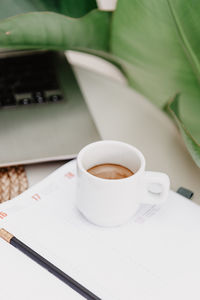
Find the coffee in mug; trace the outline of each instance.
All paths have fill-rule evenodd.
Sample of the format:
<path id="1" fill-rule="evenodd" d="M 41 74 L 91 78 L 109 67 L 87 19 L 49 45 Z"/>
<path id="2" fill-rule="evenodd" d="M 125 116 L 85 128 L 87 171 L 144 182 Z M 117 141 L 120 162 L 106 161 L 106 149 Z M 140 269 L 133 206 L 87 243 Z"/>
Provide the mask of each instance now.
<path id="1" fill-rule="evenodd" d="M 131 170 L 124 166 L 117 164 L 107 163 L 102 164 L 96 165 L 88 169 L 87 172 L 97 177 L 105 179 L 121 179 L 129 177 L 133 175 L 134 174 Z"/>

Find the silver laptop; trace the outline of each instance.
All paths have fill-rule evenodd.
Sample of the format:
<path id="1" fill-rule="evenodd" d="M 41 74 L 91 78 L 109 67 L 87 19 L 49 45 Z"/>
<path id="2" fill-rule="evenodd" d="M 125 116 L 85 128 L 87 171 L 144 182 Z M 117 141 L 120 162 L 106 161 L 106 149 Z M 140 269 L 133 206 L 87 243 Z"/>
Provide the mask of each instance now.
<path id="1" fill-rule="evenodd" d="M 83 97 L 72 70 L 63 52 L 45 51 L 18 51 L 14 52 L 6 51 L 1 51 L 0 56 L 0 167 L 5 166 L 74 158 L 81 148 L 85 145 L 101 138 L 100 137 Z"/>

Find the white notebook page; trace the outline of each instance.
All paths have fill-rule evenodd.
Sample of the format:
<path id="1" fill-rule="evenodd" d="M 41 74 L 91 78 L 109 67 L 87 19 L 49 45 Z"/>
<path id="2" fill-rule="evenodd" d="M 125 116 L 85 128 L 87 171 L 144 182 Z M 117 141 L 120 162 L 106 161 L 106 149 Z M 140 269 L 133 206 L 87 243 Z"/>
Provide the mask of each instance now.
<path id="1" fill-rule="evenodd" d="M 0 298 L 6 300 L 12 300 L 16 299 L 25 300 L 53 300 L 57 299 L 62 300 L 66 299 L 73 300 L 81 300 L 85 299 L 82 297 L 61 281 L 56 278 L 51 274 L 22 253 L 9 244 L 0 239 Z"/>
<path id="2" fill-rule="evenodd" d="M 44 201 L 37 201 L 29 207 L 9 216 L 2 221 L 5 228 L 46 258 L 89 289 L 103 299 L 128 300 L 187 299 L 200 300 L 199 278 L 200 274 L 200 262 L 199 258 L 200 248 L 199 236 L 200 232 L 200 210 L 198 206 L 170 191 L 169 199 L 162 208 L 150 208 L 135 217 L 124 226 L 116 228 L 102 228 L 92 225 L 81 216 L 75 206 L 75 176 L 68 181 L 64 181 L 70 169 L 71 174 L 75 174 L 75 166 L 71 164 L 59 170 L 52 181 L 53 176 L 44 184 L 35 187 L 31 192 L 37 192 Z M 37 268 L 34 262 L 29 263 L 31 269 Z M 13 200 L 12 207 L 17 207 Z M 59 300 L 66 299 L 59 296 Z M 11 247 L 9 244 L 3 247 Z M 30 195 L 26 194 L 27 200 Z M 9 266 L 10 272 L 13 268 Z"/>

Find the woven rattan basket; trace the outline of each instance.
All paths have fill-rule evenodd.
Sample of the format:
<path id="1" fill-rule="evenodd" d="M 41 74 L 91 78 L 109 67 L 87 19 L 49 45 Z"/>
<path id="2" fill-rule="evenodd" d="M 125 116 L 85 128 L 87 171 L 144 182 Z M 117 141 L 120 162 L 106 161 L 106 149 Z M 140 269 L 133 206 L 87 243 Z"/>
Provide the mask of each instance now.
<path id="1" fill-rule="evenodd" d="M 15 197 L 24 191 L 28 188 L 28 182 L 25 170 L 23 166 L 14 166 L 16 167 L 0 168 L 0 203 L 7 201 Z"/>

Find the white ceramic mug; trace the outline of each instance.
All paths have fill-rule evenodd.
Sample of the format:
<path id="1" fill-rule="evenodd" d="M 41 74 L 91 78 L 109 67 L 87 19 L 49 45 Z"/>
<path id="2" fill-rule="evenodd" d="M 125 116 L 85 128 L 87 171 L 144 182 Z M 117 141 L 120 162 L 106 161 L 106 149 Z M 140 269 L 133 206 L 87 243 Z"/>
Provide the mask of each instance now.
<path id="1" fill-rule="evenodd" d="M 91 222 L 97 225 L 104 226 L 116 226 L 122 224 L 130 219 L 138 209 L 140 203 L 162 204 L 166 199 L 168 194 L 170 183 L 169 178 L 166 174 L 158 172 L 149 172 L 145 171 L 145 160 L 143 154 L 136 148 L 123 142 L 109 140 L 107 141 L 99 141 L 88 145 L 79 152 L 77 159 L 77 173 L 78 177 L 77 184 L 77 206 L 81 213 Z M 135 173 L 132 176 L 121 179 L 103 179 L 90 174 L 87 170 L 96 165 L 103 164 L 106 163 L 118 164 L 126 167 Z"/>

